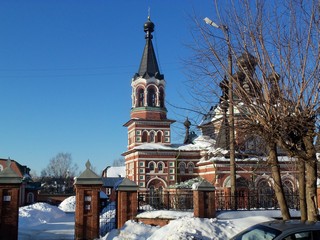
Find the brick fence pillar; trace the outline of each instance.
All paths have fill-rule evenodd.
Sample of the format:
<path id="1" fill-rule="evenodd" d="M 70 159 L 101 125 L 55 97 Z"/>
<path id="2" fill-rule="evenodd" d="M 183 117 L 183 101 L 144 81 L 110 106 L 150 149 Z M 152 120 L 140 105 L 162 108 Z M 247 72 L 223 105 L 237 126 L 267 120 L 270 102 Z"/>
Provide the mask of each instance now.
<path id="1" fill-rule="evenodd" d="M 7 162 L 7 166 L 0 174 L 0 239 L 13 240 L 18 240 L 18 227 L 19 205 L 19 195 L 22 178 L 17 175 L 11 168 L 11 162 L 9 159 Z"/>
<path id="2" fill-rule="evenodd" d="M 117 190 L 117 228 L 120 228 L 124 225 L 126 221 L 135 219 L 138 209 L 138 187 L 135 182 L 132 181 L 126 178 L 124 178 L 122 182 L 118 185 Z"/>
<path id="3" fill-rule="evenodd" d="M 100 223 L 99 219 L 100 215 L 100 192 L 102 185 L 102 181 L 100 177 L 90 169 L 91 165 L 88 160 L 86 164 L 86 169 L 80 176 L 76 178 L 75 182 L 76 196 L 75 224 L 75 240 L 91 240 L 99 238 Z"/>
<path id="4" fill-rule="evenodd" d="M 216 216 L 215 201 L 215 189 L 213 185 L 208 182 L 204 180 L 201 183 L 194 187 L 193 192 L 194 212 L 194 217 L 205 218 L 213 218 Z"/>

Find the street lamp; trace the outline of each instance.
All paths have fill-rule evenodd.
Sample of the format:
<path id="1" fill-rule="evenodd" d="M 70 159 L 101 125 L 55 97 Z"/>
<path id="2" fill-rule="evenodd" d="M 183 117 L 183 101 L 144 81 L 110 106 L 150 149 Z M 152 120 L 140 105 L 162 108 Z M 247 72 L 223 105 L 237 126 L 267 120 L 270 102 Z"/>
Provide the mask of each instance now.
<path id="1" fill-rule="evenodd" d="M 236 193 L 236 176 L 235 153 L 235 144 L 234 121 L 234 113 L 233 92 L 232 69 L 232 59 L 231 50 L 230 37 L 229 28 L 225 25 L 219 25 L 214 22 L 208 18 L 207 17 L 203 20 L 208 24 L 223 31 L 228 48 L 228 69 L 227 73 L 228 79 L 228 88 L 229 110 L 229 114 L 228 118 L 229 122 L 229 133 L 230 167 L 230 184 L 231 204 L 231 208 L 235 210 L 237 208 Z"/>

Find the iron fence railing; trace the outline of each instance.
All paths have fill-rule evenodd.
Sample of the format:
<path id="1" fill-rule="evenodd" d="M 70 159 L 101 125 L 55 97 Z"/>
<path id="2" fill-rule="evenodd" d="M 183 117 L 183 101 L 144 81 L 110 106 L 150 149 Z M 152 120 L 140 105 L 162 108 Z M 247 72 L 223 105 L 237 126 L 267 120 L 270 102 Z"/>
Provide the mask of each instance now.
<path id="1" fill-rule="evenodd" d="M 182 193 L 176 192 L 165 192 L 160 194 L 140 193 L 138 195 L 138 211 L 142 211 L 163 210 L 165 209 L 170 210 L 188 210 L 193 211 L 193 195 L 192 191 L 188 192 L 186 191 Z M 261 194 L 252 193 L 242 196 L 236 196 L 237 209 L 251 210 L 256 209 L 279 209 L 279 205 L 277 200 L 274 194 Z M 216 192 L 215 197 L 215 202 L 216 210 L 231 210 L 231 196 L 227 194 Z M 297 194 L 285 195 L 287 204 L 290 209 L 299 209 L 299 197 Z"/>
<path id="2" fill-rule="evenodd" d="M 165 209 L 170 210 L 192 210 L 193 208 L 193 194 L 192 192 L 188 193 L 178 193 L 166 192 L 161 194 L 139 193 L 138 198 L 138 203 L 139 211 L 144 211 L 161 210 Z"/>
<path id="3" fill-rule="evenodd" d="M 279 205 L 275 195 L 273 194 L 265 194 L 261 195 L 253 194 L 249 194 L 251 195 L 241 196 L 236 196 L 236 201 L 237 209 L 253 210 L 254 209 L 279 209 Z M 216 208 L 216 210 L 230 210 L 231 208 L 231 199 L 235 197 L 233 196 L 222 194 L 216 194 L 215 202 Z M 299 196 L 295 194 L 291 194 L 293 195 L 287 195 L 285 196 L 288 207 L 288 208 L 293 209 L 298 209 L 300 208 L 299 203 Z"/>

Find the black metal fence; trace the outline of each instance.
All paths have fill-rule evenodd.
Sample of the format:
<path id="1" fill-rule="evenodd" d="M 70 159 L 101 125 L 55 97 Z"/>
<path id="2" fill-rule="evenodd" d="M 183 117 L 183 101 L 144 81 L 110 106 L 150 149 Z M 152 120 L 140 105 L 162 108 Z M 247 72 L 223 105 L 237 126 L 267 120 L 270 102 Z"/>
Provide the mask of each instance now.
<path id="1" fill-rule="evenodd" d="M 167 210 L 193 210 L 193 195 L 192 191 L 188 191 L 190 192 L 167 192 L 155 194 L 147 193 L 139 193 L 138 198 L 138 203 L 139 211 L 143 211 L 162 210 L 166 209 Z"/>
<path id="2" fill-rule="evenodd" d="M 252 193 L 244 196 L 236 196 L 236 201 L 237 209 L 253 210 L 254 209 L 279 209 L 279 205 L 275 195 L 273 194 L 268 194 L 260 195 Z M 216 192 L 216 197 L 215 202 L 216 206 L 216 210 L 230 210 L 231 208 L 231 198 L 234 198 L 234 196 L 227 195 L 223 194 L 217 194 Z M 291 194 L 293 195 L 287 195 L 285 196 L 288 207 L 288 208 L 293 209 L 300 209 L 299 200 L 299 196 L 295 194 Z"/>
<path id="3" fill-rule="evenodd" d="M 177 210 L 186 211 L 184 210 L 193 211 L 193 193 L 191 189 L 190 191 L 176 192 L 166 192 L 154 194 L 148 193 L 138 193 L 138 211 L 142 211 L 163 210 Z M 279 209 L 279 205 L 277 200 L 274 194 L 259 194 L 253 192 L 240 196 L 236 196 L 237 209 L 251 210 L 258 209 Z M 231 210 L 231 196 L 223 193 L 216 192 L 215 199 L 216 210 Z M 299 209 L 299 197 L 297 194 L 285 195 L 287 204 L 290 209 Z"/>

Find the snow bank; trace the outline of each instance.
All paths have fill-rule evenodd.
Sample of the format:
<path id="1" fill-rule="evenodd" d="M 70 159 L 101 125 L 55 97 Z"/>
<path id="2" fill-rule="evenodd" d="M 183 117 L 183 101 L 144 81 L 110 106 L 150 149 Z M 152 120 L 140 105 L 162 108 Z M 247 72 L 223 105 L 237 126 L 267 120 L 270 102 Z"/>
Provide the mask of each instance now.
<path id="1" fill-rule="evenodd" d="M 143 212 L 137 215 L 137 218 L 159 218 L 172 219 L 176 219 L 184 217 L 191 217 L 193 216 L 193 212 L 181 211 L 160 210 L 156 210 L 158 211 L 149 211 Z"/>
<path id="2" fill-rule="evenodd" d="M 52 220 L 63 217 L 65 213 L 57 207 L 55 206 L 50 205 L 46 203 L 36 203 L 31 205 L 22 207 L 19 208 L 19 226 L 26 226 L 28 227 L 35 226 L 52 221 Z"/>
<path id="3" fill-rule="evenodd" d="M 76 197 L 75 196 L 71 196 L 67 198 L 63 201 L 62 201 L 58 207 L 60 209 L 65 212 L 75 212 L 76 204 L 76 200 L 75 202 Z"/>

